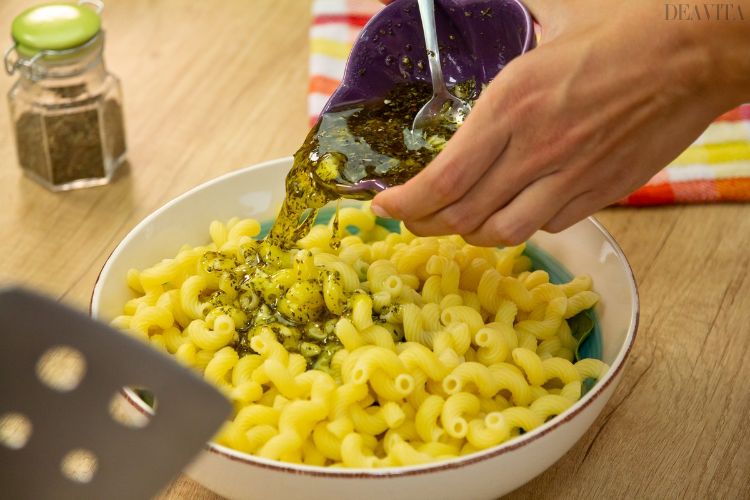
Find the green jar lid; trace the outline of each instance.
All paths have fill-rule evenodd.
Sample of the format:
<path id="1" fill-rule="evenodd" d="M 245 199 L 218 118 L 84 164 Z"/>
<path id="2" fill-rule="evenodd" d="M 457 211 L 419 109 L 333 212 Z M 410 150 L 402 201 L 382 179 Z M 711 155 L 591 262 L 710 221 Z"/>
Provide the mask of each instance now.
<path id="1" fill-rule="evenodd" d="M 101 26 L 101 19 L 98 13 L 92 9 L 84 6 L 63 2 L 55 2 L 32 7 L 23 12 L 13 20 L 11 31 L 13 39 L 17 45 L 16 49 L 22 57 L 31 57 L 43 50 L 61 50 L 72 49 L 84 44 L 93 38 L 99 33 Z"/>

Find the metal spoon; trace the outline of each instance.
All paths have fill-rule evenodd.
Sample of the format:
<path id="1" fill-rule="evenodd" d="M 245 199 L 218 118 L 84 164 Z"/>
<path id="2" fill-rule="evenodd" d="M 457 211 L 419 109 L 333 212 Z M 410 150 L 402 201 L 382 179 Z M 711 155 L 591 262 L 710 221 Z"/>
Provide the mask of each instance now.
<path id="1" fill-rule="evenodd" d="M 434 0 L 418 0 L 418 4 L 424 35 L 433 88 L 433 96 L 420 110 L 415 117 L 412 126 L 412 131 L 421 130 L 435 121 L 448 121 L 457 124 L 461 124 L 470 111 L 470 105 L 449 92 L 445 83 L 440 62 L 440 58 L 434 12 Z"/>

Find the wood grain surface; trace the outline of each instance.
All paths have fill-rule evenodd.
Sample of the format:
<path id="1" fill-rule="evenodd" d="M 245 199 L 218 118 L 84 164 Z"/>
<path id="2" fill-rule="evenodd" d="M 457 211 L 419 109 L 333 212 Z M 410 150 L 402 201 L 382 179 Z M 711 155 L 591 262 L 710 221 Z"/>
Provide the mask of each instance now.
<path id="1" fill-rule="evenodd" d="M 6 101 L 0 102 L 0 284 L 19 283 L 41 290 L 63 302 L 85 310 L 99 269 L 115 245 L 139 220 L 175 196 L 207 180 L 240 167 L 293 153 L 306 134 L 307 44 L 310 5 L 307 0 L 225 0 L 218 2 L 175 0 L 107 0 L 105 14 L 107 64 L 123 81 L 130 161 L 110 186 L 53 195 L 21 175 L 17 166 Z M 548 471 L 507 497 L 513 499 L 550 498 L 750 498 L 750 270 L 750 205 L 707 205 L 703 206 L 605 210 L 598 215 L 625 250 L 637 277 L 642 304 L 641 327 L 621 385 L 601 416 L 576 446 Z M 161 498 L 218 498 L 184 476 L 165 489 Z M 27 0 L 0 1 L 0 26 L 9 31 L 13 16 L 34 2 Z M 1 77 L 0 91 L 6 93 L 14 79 Z"/>

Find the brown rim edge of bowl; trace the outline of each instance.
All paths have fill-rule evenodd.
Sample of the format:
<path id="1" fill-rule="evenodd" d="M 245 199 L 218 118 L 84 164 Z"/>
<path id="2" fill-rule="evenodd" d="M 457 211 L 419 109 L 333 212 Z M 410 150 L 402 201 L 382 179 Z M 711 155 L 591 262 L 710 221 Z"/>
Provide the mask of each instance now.
<path id="1" fill-rule="evenodd" d="M 100 280 L 105 267 L 110 260 L 115 251 L 119 248 L 119 242 L 109 253 L 98 273 L 95 281 L 89 301 L 88 309 L 89 317 L 93 317 L 93 305 L 94 295 Z"/>
<path id="2" fill-rule="evenodd" d="M 612 372 L 608 372 L 606 381 L 592 389 L 590 398 L 559 420 L 543 425 L 537 433 L 530 437 L 517 439 L 498 446 L 475 456 L 469 455 L 465 458 L 424 466 L 417 469 L 404 468 L 376 472 L 357 470 L 345 472 L 301 468 L 281 462 L 273 463 L 265 463 L 250 455 L 237 451 L 230 453 L 224 451 L 213 443 L 207 443 L 203 450 L 233 461 L 264 469 L 299 475 L 318 477 L 364 479 L 373 479 L 422 475 L 453 469 L 457 469 L 499 456 L 527 445 L 569 422 L 592 404 L 613 381 L 622 370 L 635 342 L 640 318 L 640 303 L 634 274 L 631 266 L 622 249 L 606 228 L 593 216 L 588 218 L 614 248 L 618 257 L 622 259 L 631 282 L 631 291 L 634 302 L 634 309 L 632 319 L 632 327 L 627 335 L 630 339 L 621 362 Z M 139 413 L 149 417 L 153 414 L 143 407 L 144 402 L 135 400 L 123 388 L 120 392 Z M 89 303 L 89 315 L 92 315 L 93 297 L 102 273 L 118 245 L 113 250 L 105 261 L 97 276 Z M 241 453 L 246 456 L 236 456 Z"/>

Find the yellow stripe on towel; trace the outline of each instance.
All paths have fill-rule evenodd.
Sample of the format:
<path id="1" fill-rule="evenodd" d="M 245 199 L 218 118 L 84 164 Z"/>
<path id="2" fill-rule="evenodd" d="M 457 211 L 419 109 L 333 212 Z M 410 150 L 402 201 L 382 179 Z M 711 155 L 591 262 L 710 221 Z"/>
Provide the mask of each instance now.
<path id="1" fill-rule="evenodd" d="M 750 142 L 731 142 L 733 143 L 716 144 L 700 146 L 691 146 L 677 158 L 672 164 L 673 165 L 711 164 L 737 161 L 750 160 Z"/>
<path id="2" fill-rule="evenodd" d="M 314 38 L 311 41 L 311 46 L 310 48 L 313 54 L 320 54 L 339 59 L 347 59 L 352 45 L 346 42 L 341 42 L 328 39 Z"/>

